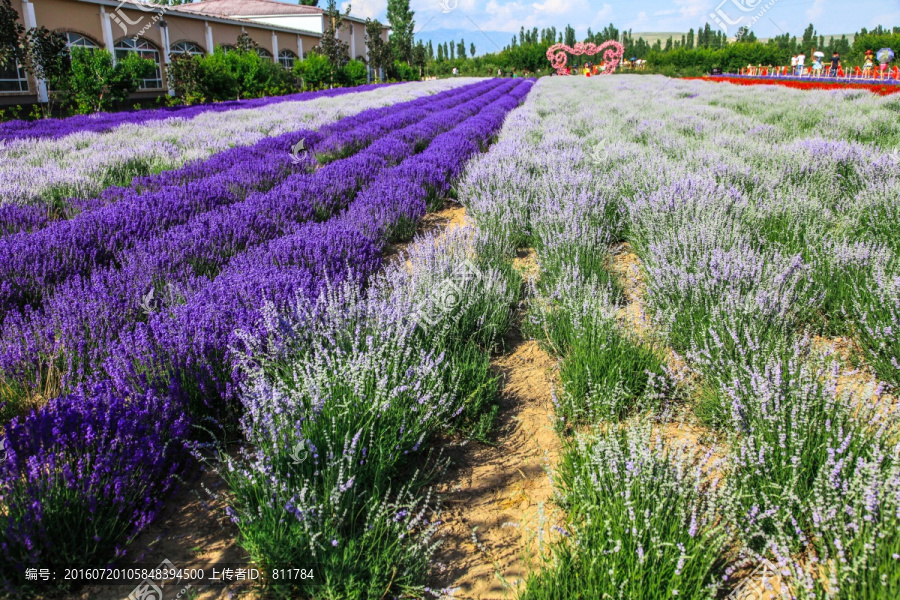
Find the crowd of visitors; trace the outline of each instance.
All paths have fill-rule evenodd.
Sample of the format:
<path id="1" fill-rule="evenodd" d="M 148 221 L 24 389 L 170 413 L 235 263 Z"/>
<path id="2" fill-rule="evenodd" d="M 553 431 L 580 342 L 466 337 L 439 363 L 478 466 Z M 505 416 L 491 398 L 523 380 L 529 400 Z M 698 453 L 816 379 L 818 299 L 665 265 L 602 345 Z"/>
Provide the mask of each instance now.
<path id="1" fill-rule="evenodd" d="M 748 64 L 746 68 L 741 70 L 741 75 L 762 76 L 831 77 L 833 78 L 846 77 L 881 79 L 900 79 L 900 67 L 896 66 L 891 68 L 890 64 L 894 57 L 893 50 L 884 47 L 876 53 L 871 50 L 866 51 L 862 65 L 845 67 L 838 52 L 833 52 L 831 58 L 827 59 L 825 53 L 813 49 L 810 54 L 811 60 L 807 66 L 807 56 L 802 52 L 793 56 L 790 61 L 790 66 L 756 65 Z"/>

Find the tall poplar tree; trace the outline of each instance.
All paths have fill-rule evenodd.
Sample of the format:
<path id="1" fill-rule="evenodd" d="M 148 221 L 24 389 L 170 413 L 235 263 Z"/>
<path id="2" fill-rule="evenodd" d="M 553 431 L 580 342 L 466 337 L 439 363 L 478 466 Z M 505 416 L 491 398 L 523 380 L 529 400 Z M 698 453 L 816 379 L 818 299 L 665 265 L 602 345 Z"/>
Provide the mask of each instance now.
<path id="1" fill-rule="evenodd" d="M 413 58 L 414 32 L 414 12 L 410 8 L 409 0 L 387 0 L 387 18 L 391 27 L 390 44 L 395 58 L 410 64 Z"/>

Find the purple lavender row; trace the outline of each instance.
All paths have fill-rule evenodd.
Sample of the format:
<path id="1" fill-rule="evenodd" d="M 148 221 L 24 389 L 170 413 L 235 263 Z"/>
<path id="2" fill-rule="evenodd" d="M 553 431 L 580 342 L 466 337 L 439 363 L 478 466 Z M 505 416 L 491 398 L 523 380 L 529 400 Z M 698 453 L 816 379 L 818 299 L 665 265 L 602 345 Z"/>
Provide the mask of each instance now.
<path id="1" fill-rule="evenodd" d="M 298 140 L 303 139 L 306 152 L 303 157 L 319 152 L 317 145 L 329 137 L 341 137 L 351 131 L 363 128 L 371 128 L 377 120 L 387 123 L 384 119 L 414 107 L 428 107 L 437 101 L 453 97 L 457 94 L 465 94 L 478 84 L 474 84 L 453 89 L 401 103 L 387 106 L 368 109 L 319 128 L 313 133 L 303 130 L 283 136 L 290 145 L 280 146 L 277 151 L 279 155 L 291 151 L 293 145 Z M 168 186 L 179 186 L 245 162 L 243 151 L 250 147 L 231 148 L 212 157 L 190 163 L 181 168 L 152 175 L 135 178 L 130 187 L 111 186 L 93 201 L 105 204 L 119 201 L 134 192 L 157 191 Z M 77 200 L 83 203 L 89 203 L 93 200 Z M 334 145 L 327 146 L 333 151 Z M 302 133 L 309 137 L 301 137 Z"/>
<path id="2" fill-rule="evenodd" d="M 178 169 L 134 179 L 131 186 L 110 186 L 97 197 L 69 199 L 67 208 L 57 209 L 57 213 L 45 204 L 29 205 L 5 205 L 0 208 L 0 237 L 9 233 L 9 239 L 0 239 L 0 249 L 33 240 L 39 243 L 46 243 L 46 236 L 63 235 L 75 236 L 75 232 L 65 234 L 66 228 L 88 228 L 100 226 L 99 221 L 110 216 L 112 210 L 88 217 L 86 213 L 97 211 L 117 202 L 122 202 L 127 206 L 155 201 L 155 197 L 144 197 L 149 193 L 176 195 L 179 188 L 220 175 L 233 178 L 236 190 L 257 185 L 261 174 L 254 171 L 247 173 L 246 164 L 251 159 L 262 160 L 266 155 L 271 156 L 271 161 L 282 166 L 284 175 L 297 169 L 286 159 L 295 136 L 305 136 L 312 142 L 318 139 L 319 132 L 301 130 L 280 136 L 264 139 L 251 146 L 240 146 L 228 149 L 207 159 L 195 161 Z M 54 233 L 37 234 L 42 230 L 55 227 Z M 170 218 L 168 212 L 159 212 L 162 218 Z M 36 235 L 33 239 L 23 236 Z"/>
<path id="3" fill-rule="evenodd" d="M 421 117 L 421 113 L 410 112 L 401 117 L 403 109 L 428 107 L 457 96 L 472 93 L 472 85 L 391 107 L 394 110 L 372 109 L 354 117 L 354 123 L 361 124 L 374 119 L 373 125 L 348 132 L 340 127 L 332 131 L 327 127 L 319 132 L 298 132 L 264 140 L 253 146 L 237 149 L 224 156 L 211 159 L 211 172 L 204 177 L 205 164 L 193 165 L 150 181 L 142 180 L 125 192 L 119 201 L 31 234 L 21 234 L 0 239 L 0 314 L 16 307 L 39 304 L 47 289 L 74 275 L 87 275 L 94 267 L 110 263 L 120 251 L 216 207 L 241 202 L 252 190 L 267 189 L 299 169 L 290 153 L 291 146 L 300 139 L 308 139 L 313 147 L 332 134 L 338 142 L 328 147 L 335 148 L 344 142 L 357 150 L 383 134 L 385 125 L 397 126 L 403 119 L 409 120 Z M 119 188 L 111 194 L 122 193 Z"/>
<path id="4" fill-rule="evenodd" d="M 245 201 L 208 212 L 145 243 L 118 254 L 114 265 L 94 271 L 90 276 L 73 278 L 59 285 L 39 310 L 12 311 L 7 315 L 0 339 L 0 371 L 5 379 L 31 387 L 37 367 L 51 356 L 65 356 L 66 364 L 61 367 L 63 389 L 88 377 L 102 362 L 122 331 L 142 318 L 141 310 L 149 312 L 161 302 L 189 299 L 208 277 L 214 277 L 232 256 L 261 243 L 289 234 L 302 222 L 331 216 L 382 172 L 463 119 L 479 111 L 485 104 L 503 95 L 512 85 L 492 81 L 477 85 L 467 93 L 436 102 L 431 115 L 372 144 L 366 151 L 330 164 L 312 174 L 296 174 L 268 192 L 251 194 Z M 411 108 L 407 112 L 422 117 L 423 109 Z M 394 116 L 395 124 L 404 120 L 403 111 Z M 352 133 L 359 140 L 361 130 Z"/>
<path id="5" fill-rule="evenodd" d="M 307 101 L 322 97 L 333 97 L 351 93 L 365 92 L 386 84 L 370 84 L 351 88 L 340 88 L 311 92 L 306 92 L 282 96 L 196 105 L 110 113 L 97 113 L 89 115 L 79 115 L 61 119 L 44 119 L 36 121 L 15 120 L 0 124 L 0 141 L 30 138 L 57 138 L 80 132 L 104 132 L 125 124 L 138 124 L 173 118 L 190 119 L 207 112 L 226 112 L 234 110 L 256 108 L 284 102 Z"/>
<path id="6" fill-rule="evenodd" d="M 47 206 L 35 205 L 10 205 L 0 206 L 0 238 L 20 232 L 28 232 L 43 229 L 51 222 L 51 210 Z"/>
<path id="7" fill-rule="evenodd" d="M 197 397 L 223 419 L 232 405 L 216 405 L 211 396 L 231 397 L 233 393 L 231 343 L 241 343 L 237 328 L 257 329 L 267 299 L 280 305 L 300 294 L 316 297 L 327 278 L 338 281 L 352 273 L 366 275 L 378 269 L 385 234 L 393 229 L 390 215 L 420 214 L 429 195 L 448 188 L 467 160 L 497 133 L 507 112 L 518 105 L 531 88 L 531 81 L 521 81 L 507 94 L 454 129 L 435 138 L 426 151 L 386 171 L 380 184 L 359 195 L 348 211 L 334 222 L 303 224 L 296 233 L 240 256 L 197 296 L 171 313 L 160 313 L 120 343 L 115 359 L 108 362 L 110 376 L 119 384 L 117 393 L 109 381 L 53 401 L 21 422 L 18 418 L 7 429 L 7 460 L 0 465 L 0 495 L 11 509 L 0 520 L 0 576 L 8 587 L 24 583 L 24 564 L 55 561 L 63 554 L 69 563 L 91 564 L 122 555 L 121 540 L 153 519 L 160 503 L 188 463 L 188 430 L 197 413 L 185 413 L 184 400 Z M 163 394 L 131 391 L 151 381 L 158 384 Z M 60 531 L 78 532 L 61 540 Z M 380 219 L 374 229 L 371 225 L 372 216 Z"/>
<path id="8" fill-rule="evenodd" d="M 233 348 L 241 348 L 240 330 L 258 332 L 266 301 L 280 308 L 298 296 L 314 298 L 325 288 L 326 282 L 338 283 L 350 276 L 363 280 L 380 267 L 382 247 L 407 222 L 414 222 L 425 214 L 428 198 L 446 194 L 470 158 L 484 147 L 501 127 L 506 114 L 524 100 L 533 82 L 524 80 L 503 85 L 504 94 L 454 128 L 435 137 L 426 150 L 381 173 L 376 182 L 358 195 L 345 212 L 329 222 L 300 224 L 293 233 L 235 257 L 210 285 L 170 312 L 160 313 L 121 337 L 105 367 L 120 389 L 141 389 L 149 384 L 160 389 L 179 389 L 185 401 L 206 414 L 226 419 L 235 404 L 235 365 L 232 361 Z"/>
<path id="9" fill-rule="evenodd" d="M 195 160 L 180 168 L 146 176 L 135 177 L 130 186 L 111 186 L 95 196 L 85 198 L 77 197 L 67 199 L 61 207 L 54 208 L 44 201 L 35 204 L 9 205 L 0 206 L 0 237 L 20 232 L 33 232 L 51 225 L 54 221 L 72 218 L 80 214 L 150 191 L 158 191 L 167 186 L 184 185 L 192 181 L 208 177 L 246 162 L 247 156 L 246 149 L 261 144 L 261 142 L 248 146 L 241 145 L 224 150 L 208 158 Z M 392 113 L 394 107 L 383 107 L 366 110 L 354 116 L 352 126 L 360 127 L 377 118 L 382 118 Z M 286 141 L 286 148 L 278 147 L 271 150 L 281 158 L 292 148 Z M 308 147 L 319 138 L 306 132 L 305 140 Z M 291 135 L 305 133 L 301 131 L 278 136 L 293 140 Z M 347 129 L 336 129 L 327 133 L 344 133 Z M 323 135 L 327 125 L 317 129 Z M 428 97 L 417 99 L 427 101 Z"/>

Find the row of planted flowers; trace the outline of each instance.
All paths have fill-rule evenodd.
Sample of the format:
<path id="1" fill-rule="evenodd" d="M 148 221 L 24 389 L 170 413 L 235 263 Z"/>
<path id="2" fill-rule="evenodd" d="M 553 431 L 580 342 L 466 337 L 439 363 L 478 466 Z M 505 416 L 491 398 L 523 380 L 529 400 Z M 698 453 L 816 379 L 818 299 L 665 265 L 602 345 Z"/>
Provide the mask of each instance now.
<path id="1" fill-rule="evenodd" d="M 0 251 L 5 261 L 3 304 L 6 309 L 40 302 L 41 296 L 73 275 L 89 275 L 95 267 L 121 261 L 122 254 L 176 226 L 190 224 L 199 215 L 231 205 L 235 210 L 277 191 L 276 187 L 283 183 L 288 186 L 302 180 L 303 169 L 318 152 L 317 145 L 322 144 L 321 158 L 337 157 L 341 151 L 354 152 L 384 133 L 386 127 L 408 124 L 421 116 L 419 107 L 431 104 L 432 98 L 427 97 L 403 106 L 406 114 L 394 116 L 397 107 L 371 109 L 316 130 L 302 130 L 262 140 L 252 146 L 232 149 L 205 161 L 154 176 L 135 179 L 131 186 L 107 188 L 101 195 L 88 201 L 95 209 L 31 234 L 12 236 L 0 240 Z M 291 154 L 291 148 L 300 140 L 308 146 L 297 158 Z M 452 91 L 436 97 L 440 99 L 456 96 Z M 326 174 L 331 174 L 340 165 L 331 165 Z M 343 177 L 350 184 L 354 179 Z"/>
<path id="2" fill-rule="evenodd" d="M 717 77 L 689 78 L 684 79 L 699 79 L 719 83 L 729 83 L 742 86 L 761 85 L 775 85 L 802 90 L 824 90 L 857 89 L 871 92 L 880 95 L 888 95 L 900 93 L 900 85 L 895 81 L 890 81 L 883 83 L 865 83 L 857 81 L 834 81 L 772 78 L 763 78 L 757 79 L 729 76 L 715 76 Z"/>
<path id="3" fill-rule="evenodd" d="M 188 302 L 236 256 L 243 260 L 268 250 L 267 242 L 292 234 L 301 234 L 344 207 L 354 194 L 381 176 L 384 168 L 397 162 L 414 147 L 427 143 L 444 128 L 479 109 L 489 96 L 503 93 L 492 81 L 385 109 L 374 109 L 315 132 L 299 132 L 271 140 L 243 155 L 235 169 L 222 172 L 195 181 L 198 186 L 171 183 L 179 174 L 167 173 L 150 184 L 145 181 L 111 205 L 32 235 L 15 238 L 19 259 L 14 270 L 24 275 L 42 273 L 45 279 L 27 282 L 31 300 L 22 310 L 10 309 L 4 318 L 2 371 L 12 393 L 23 399 L 42 389 L 48 368 L 60 373 L 59 382 L 64 389 L 88 378 L 106 361 L 118 340 L 140 321 L 152 320 L 154 306 L 160 303 Z M 321 159 L 364 150 L 308 174 L 286 150 L 300 137 L 309 140 L 311 152 L 304 158 L 307 168 L 317 154 Z M 323 253 L 339 263 L 345 249 L 338 244 L 323 249 Z M 10 286 L 23 280 L 7 279 Z"/>
<path id="4" fill-rule="evenodd" d="M 203 112 L 190 118 L 175 118 L 144 123 L 125 123 L 107 131 L 76 130 L 64 137 L 28 138 L 0 142 L 0 224 L 0 231 L 12 229 L 17 215 L 42 215 L 51 219 L 69 217 L 93 206 L 92 199 L 110 186 L 130 184 L 133 178 L 179 168 L 193 161 L 203 160 L 234 147 L 251 146 L 266 138 L 279 136 L 300 129 L 315 129 L 367 109 L 410 100 L 473 83 L 474 79 L 434 81 L 411 85 L 381 86 L 333 97 L 325 95 L 224 112 Z"/>
<path id="5" fill-rule="evenodd" d="M 803 115 L 827 107 L 828 95 L 778 105 L 724 86 L 648 79 L 604 88 L 579 80 L 541 82 L 524 107 L 510 118 L 496 146 L 471 165 L 458 193 L 481 228 L 493 234 L 509 256 L 516 248 L 535 247 L 541 276 L 532 287 L 527 330 L 560 359 L 560 391 L 555 400 L 560 429 L 569 443 L 554 477 L 567 518 L 560 540 L 523 590 L 524 597 L 710 598 L 765 589 L 799 598 L 895 598 L 900 592 L 900 451 L 895 400 L 886 391 L 900 382 L 894 328 L 898 320 L 897 221 L 884 218 L 895 213 L 900 185 L 889 153 L 900 133 L 889 117 L 892 101 L 852 91 L 846 122 L 857 122 L 861 111 L 882 128 L 872 144 L 842 141 L 843 118 L 830 129 L 816 128 Z M 828 350 L 828 335 L 851 337 L 882 381 L 865 385 Z M 621 278 L 622 253 L 630 247 L 640 261 Z M 552 168 L 561 161 L 570 166 L 564 173 Z M 647 96 L 655 102 L 632 111 Z"/>
<path id="6" fill-rule="evenodd" d="M 520 102 L 531 82 L 487 82 L 410 109 L 417 114 L 403 127 L 402 111 L 373 122 L 371 137 L 347 130 L 330 138 L 321 131 L 313 146 L 335 161 L 314 173 L 293 174 L 282 184 L 243 201 L 247 205 L 231 213 L 232 220 L 246 214 L 266 227 L 232 227 L 220 239 L 234 242 L 223 259 L 200 249 L 191 268 L 167 270 L 167 260 L 152 252 L 162 288 L 166 278 L 187 273 L 197 285 L 191 291 L 181 289 L 147 318 L 117 331 L 109 347 L 84 362 L 91 365 L 69 383 L 83 381 L 73 395 L 54 400 L 24 420 L 14 420 L 7 431 L 9 456 L 4 466 L 3 501 L 8 508 L 1 548 L 8 560 L 3 575 L 11 585 L 21 580 L 22 566 L 35 560 L 101 561 L 122 550 L 119 544 L 152 518 L 175 478 L 190 465 L 191 425 L 203 425 L 206 431 L 229 431 L 243 411 L 237 399 L 241 383 L 248 380 L 237 359 L 245 355 L 248 365 L 264 358 L 276 332 L 286 338 L 315 334 L 312 323 L 296 323 L 289 337 L 285 320 L 265 317 L 292 307 L 297 314 L 341 299 L 348 315 L 361 286 L 380 265 L 380 251 L 386 241 L 407 236 L 430 200 L 443 197 L 469 157 L 483 148 L 500 126 L 506 113 Z M 345 552 L 341 542 L 382 535 L 400 518 L 376 520 L 372 498 L 385 494 L 383 474 L 370 481 L 369 476 L 340 481 L 342 493 L 354 492 L 349 512 L 336 516 L 302 545 L 320 560 L 327 551 Z M 299 485 L 289 497 L 270 505 L 284 519 L 301 503 L 295 495 L 317 503 L 327 499 L 317 492 L 332 484 L 339 471 L 321 464 L 303 476 L 265 477 L 280 493 Z M 274 536 L 283 534 L 284 521 L 256 523 L 243 516 L 242 540 L 259 562 L 281 562 L 278 552 L 296 551 L 296 543 Z M 390 388 L 380 404 L 368 388 L 357 390 L 361 406 L 404 413 L 411 426 L 418 421 L 404 409 L 392 409 L 389 400 L 396 395 L 428 403 L 428 398 Z M 257 484 L 256 468 L 268 473 L 281 448 L 271 448 L 273 458 L 236 469 L 232 484 L 236 490 Z M 332 438 L 301 429 L 303 419 L 279 424 L 284 428 L 269 444 L 290 435 L 326 449 Z M 210 224 L 225 224 L 226 212 L 184 234 L 193 235 L 201 247 Z M 360 582 L 336 567 L 331 572 L 336 584 L 352 591 Z M 337 402 L 322 387 L 307 418 L 311 424 L 317 408 Z M 58 544 L 52 536 L 63 528 L 85 532 L 67 544 Z M 392 451 L 393 459 L 372 463 L 376 472 L 399 464 L 401 453 Z M 385 587 L 410 585 L 416 578 L 384 579 Z M 440 381 L 453 394 L 452 373 L 439 369 Z M 380 527 L 372 534 L 359 511 L 371 507 L 370 521 Z M 119 271 L 91 281 L 107 283 L 128 273 Z M 273 428 L 277 405 L 260 417 Z M 421 369 L 432 361 L 419 352 L 406 358 L 423 362 Z M 148 452 L 132 453 L 133 447 L 147 443 Z M 253 540 L 266 539 L 274 545 L 263 549 Z M 194 246 L 180 246 L 176 259 Z M 283 360 L 300 360 L 295 354 L 281 355 Z M 370 576 L 383 579 L 384 571 L 374 570 Z M 423 422 L 415 427 L 432 426 L 441 420 Z M 117 490 L 111 497 L 103 493 L 110 486 Z M 73 354 L 83 353 L 87 344 L 73 349 Z M 327 519 L 328 511 L 317 513 L 316 519 Z M 115 307 L 97 312 L 109 316 Z"/>
<path id="7" fill-rule="evenodd" d="M 10 140 L 64 137 L 75 133 L 95 132 L 100 133 L 108 131 L 124 124 L 139 124 L 175 118 L 189 119 L 208 112 L 227 112 L 240 109 L 256 108 L 286 102 L 304 101 L 322 97 L 331 98 L 349 93 L 355 93 L 372 90 L 383 85 L 398 85 L 396 84 L 370 84 L 351 88 L 338 88 L 279 96 L 194 105 L 189 105 L 143 110 L 137 110 L 108 113 L 95 113 L 88 115 L 77 115 L 60 119 L 53 118 L 30 121 L 14 120 L 0 124 L 0 142 Z"/>

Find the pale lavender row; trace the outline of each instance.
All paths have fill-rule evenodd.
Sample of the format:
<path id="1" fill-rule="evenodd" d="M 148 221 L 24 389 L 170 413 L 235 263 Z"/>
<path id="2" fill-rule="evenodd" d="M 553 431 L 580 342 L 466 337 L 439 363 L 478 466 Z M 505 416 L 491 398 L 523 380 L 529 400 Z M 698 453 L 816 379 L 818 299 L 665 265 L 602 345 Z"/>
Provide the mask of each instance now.
<path id="1" fill-rule="evenodd" d="M 114 188 L 103 194 L 97 203 L 115 202 L 69 220 L 55 223 L 38 232 L 0 238 L 0 271 L 4 278 L 0 286 L 0 314 L 14 308 L 40 304 L 49 287 L 57 285 L 72 275 L 87 275 L 97 266 L 115 260 L 121 250 L 157 235 L 168 228 L 182 224 L 209 210 L 242 201 L 253 191 L 266 191 L 297 170 L 290 152 L 291 144 L 303 138 L 315 149 L 323 140 L 328 140 L 327 148 L 334 152 L 343 147 L 358 149 L 383 135 L 387 129 L 405 126 L 423 116 L 421 110 L 439 110 L 471 95 L 496 84 L 485 82 L 450 90 L 394 106 L 368 110 L 315 132 L 303 131 L 263 140 L 253 146 L 237 148 L 179 170 L 136 180 L 136 188 Z"/>
<path id="2" fill-rule="evenodd" d="M 0 125 L 0 141 L 34 138 L 57 138 L 80 132 L 104 132 L 125 124 L 138 124 L 171 118 L 190 119 L 207 112 L 226 112 L 234 110 L 256 108 L 283 102 L 306 101 L 322 97 L 332 97 L 352 93 L 364 92 L 386 85 L 399 85 L 397 84 L 370 84 L 361 86 L 299 93 L 290 95 L 196 105 L 109 113 L 97 113 L 89 115 L 79 115 L 61 119 L 45 119 L 33 121 L 14 120 Z"/>
<path id="3" fill-rule="evenodd" d="M 101 365 L 114 341 L 140 317 L 141 301 L 154 285 L 167 284 L 158 297 L 169 302 L 169 293 L 187 301 L 208 277 L 215 277 L 233 257 L 261 244 L 288 234 L 302 223 L 331 216 L 387 168 L 391 167 L 447 129 L 481 110 L 485 104 L 503 96 L 513 85 L 494 79 L 472 86 L 464 93 L 458 89 L 446 98 L 431 97 L 428 109 L 413 106 L 341 135 L 326 137 L 325 141 L 340 138 L 348 147 L 365 146 L 380 137 L 368 150 L 330 164 L 312 174 L 297 173 L 265 192 L 252 193 L 246 200 L 206 212 L 143 243 L 114 253 L 112 265 L 96 269 L 91 276 L 76 278 L 57 287 L 40 308 L 11 311 L 4 320 L 0 342 L 0 370 L 6 378 L 19 381 L 30 374 L 42 355 L 67 355 L 64 383 L 82 381 Z M 157 297 L 145 303 L 148 309 L 158 303 Z M 395 131 L 383 138 L 386 124 Z"/>
<path id="4" fill-rule="evenodd" d="M 189 427 L 206 415 L 224 419 L 234 406 L 233 401 L 235 383 L 230 348 L 240 343 L 236 328 L 258 328 L 266 299 L 282 305 L 299 295 L 316 296 L 328 277 L 339 281 L 352 273 L 364 277 L 379 268 L 381 247 L 399 221 L 422 216 L 428 196 L 447 190 L 464 166 L 499 131 L 505 117 L 527 94 L 533 82 L 520 80 L 503 85 L 505 93 L 482 109 L 456 126 L 435 137 L 425 151 L 417 155 L 415 141 L 407 141 L 407 159 L 395 167 L 382 170 L 375 185 L 358 196 L 344 214 L 329 223 L 306 223 L 288 236 L 244 254 L 189 302 L 156 315 L 121 342 L 106 369 L 117 385 L 107 381 L 53 401 L 23 421 L 16 419 L 7 430 L 8 458 L 0 463 L 0 490 L 10 510 L 0 517 L 0 553 L 4 558 L 0 579 L 11 585 L 25 583 L 23 572 L 13 566 L 48 561 L 57 545 L 50 542 L 73 520 L 61 524 L 47 508 L 61 484 L 67 487 L 67 514 L 84 515 L 85 524 L 77 523 L 66 546 L 86 561 L 99 563 L 112 557 L 122 540 L 154 519 L 162 500 L 189 463 Z M 104 539 L 93 533 L 115 518 L 122 527 L 104 527 Z M 75 463 L 83 456 L 92 456 L 92 463 Z M 62 472 L 67 480 L 59 484 L 57 473 Z M 135 386 L 147 390 L 135 394 Z"/>

